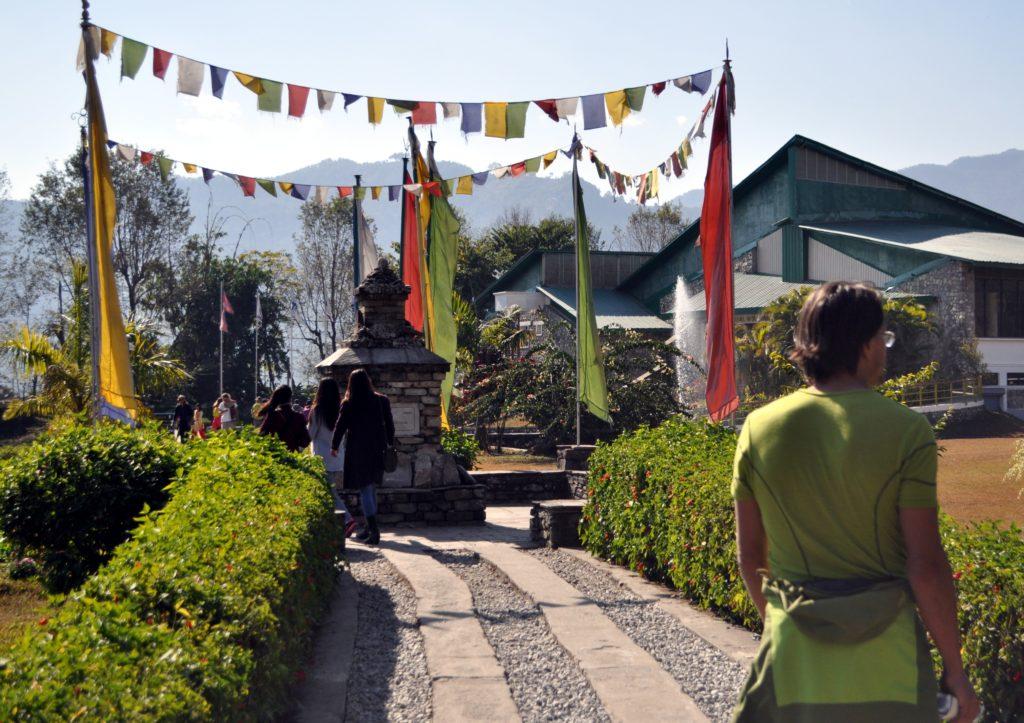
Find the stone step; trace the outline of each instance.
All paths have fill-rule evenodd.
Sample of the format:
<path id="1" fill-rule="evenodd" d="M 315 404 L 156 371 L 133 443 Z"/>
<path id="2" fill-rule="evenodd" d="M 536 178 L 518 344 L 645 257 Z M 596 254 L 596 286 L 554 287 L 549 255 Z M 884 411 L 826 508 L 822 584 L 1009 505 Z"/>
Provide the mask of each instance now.
<path id="1" fill-rule="evenodd" d="M 537 602 L 556 640 L 576 659 L 610 717 L 617 721 L 707 721 L 706 717 L 655 659 L 637 645 L 606 616 L 595 603 L 584 596 L 540 561 L 509 545 L 483 541 L 472 543 L 472 548 L 509 578 L 513 584 Z"/>
<path id="2" fill-rule="evenodd" d="M 384 556 L 409 583 L 417 599 L 417 611 L 432 688 L 433 719 L 439 721 L 520 721 L 518 711 L 513 701 L 504 673 L 476 617 L 471 594 L 466 584 L 453 572 L 429 555 L 422 546 L 384 539 L 379 547 Z"/>

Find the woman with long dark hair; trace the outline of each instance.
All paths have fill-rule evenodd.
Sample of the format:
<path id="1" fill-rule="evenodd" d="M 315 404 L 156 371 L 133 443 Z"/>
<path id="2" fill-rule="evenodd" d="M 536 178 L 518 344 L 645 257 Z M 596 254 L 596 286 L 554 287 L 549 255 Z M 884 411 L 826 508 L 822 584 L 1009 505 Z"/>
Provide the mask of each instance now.
<path id="1" fill-rule="evenodd" d="M 355 530 L 355 520 L 346 508 L 338 490 L 343 487 L 343 475 L 344 455 L 335 456 L 330 453 L 333 431 L 340 414 L 341 398 L 338 383 L 332 378 L 325 378 L 320 381 L 309 415 L 307 427 L 311 441 L 311 453 L 319 456 L 323 459 L 327 475 L 327 479 L 335 504 L 335 508 L 342 512 L 345 525 L 345 536 L 350 536 Z"/>
<path id="2" fill-rule="evenodd" d="M 347 487 L 359 489 L 361 503 L 366 522 L 366 529 L 355 539 L 370 544 L 378 544 L 380 537 L 376 518 L 377 512 L 376 487 L 383 481 L 385 449 L 394 444 L 395 430 L 389 401 L 386 396 L 376 392 L 368 374 L 364 369 L 356 369 L 350 375 L 331 443 L 331 454 L 336 457 L 342 438 L 347 433 L 344 458 L 344 479 Z"/>
<path id="3" fill-rule="evenodd" d="M 291 408 L 292 393 L 291 388 L 285 384 L 275 389 L 270 399 L 260 410 L 263 421 L 259 431 L 261 435 L 273 434 L 282 440 L 290 451 L 297 452 L 308 446 L 310 442 L 310 437 L 306 427 L 305 419 Z"/>

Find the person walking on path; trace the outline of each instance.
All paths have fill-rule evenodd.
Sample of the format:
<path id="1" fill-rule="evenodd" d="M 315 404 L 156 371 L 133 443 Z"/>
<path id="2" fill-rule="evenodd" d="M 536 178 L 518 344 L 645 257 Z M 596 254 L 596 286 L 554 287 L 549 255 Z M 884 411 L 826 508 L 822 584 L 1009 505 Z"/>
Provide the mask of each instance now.
<path id="1" fill-rule="evenodd" d="M 261 415 L 263 406 L 267 400 L 263 397 L 257 397 L 250 410 L 253 424 L 258 429 L 262 422 L 262 417 Z"/>
<path id="2" fill-rule="evenodd" d="M 342 451 L 338 456 L 330 454 L 334 428 L 340 414 L 341 397 L 337 381 L 332 378 L 325 378 L 320 381 L 309 415 L 307 427 L 311 441 L 310 451 L 323 459 L 327 475 L 327 480 L 335 505 L 335 509 L 341 511 L 343 516 L 345 537 L 351 536 L 355 529 L 355 519 L 346 508 L 339 492 L 343 485 L 344 455 Z"/>
<path id="3" fill-rule="evenodd" d="M 201 407 L 197 405 L 193 412 L 191 431 L 193 437 L 199 439 L 206 439 L 206 426 Z"/>
<path id="4" fill-rule="evenodd" d="M 874 391 L 883 378 L 887 350 L 896 336 L 886 329 L 881 295 L 868 285 L 832 281 L 814 291 L 800 310 L 791 358 L 801 369 L 810 385 L 749 414 L 738 438 L 732 487 L 735 504 L 739 564 L 743 581 L 765 625 L 761 646 L 734 712 L 734 721 L 820 720 L 937 721 L 937 688 L 925 628 L 931 635 L 945 665 L 941 683 L 959 702 L 958 722 L 975 720 L 980 704 L 963 668 L 952 573 L 938 533 L 936 485 L 937 451 L 933 431 L 925 417 Z"/>
<path id="5" fill-rule="evenodd" d="M 190 429 L 192 425 L 194 411 L 184 395 L 178 395 L 177 401 L 172 420 L 172 426 L 174 430 L 175 437 L 179 443 L 184 443 L 188 438 Z"/>
<path id="6" fill-rule="evenodd" d="M 395 430 L 389 401 L 386 396 L 375 392 L 368 373 L 363 369 L 356 369 L 350 375 L 331 443 L 331 454 L 337 456 L 342 437 L 347 433 L 344 457 L 344 478 L 346 487 L 360 489 L 360 499 L 367 528 L 355 539 L 370 544 L 378 544 L 380 536 L 376 518 L 377 512 L 376 487 L 382 483 L 384 471 L 384 458 L 387 447 L 394 444 Z"/>
<path id="7" fill-rule="evenodd" d="M 221 397 L 217 405 L 220 415 L 220 428 L 225 430 L 230 429 L 236 426 L 238 418 L 238 409 L 237 404 L 228 392 L 224 392 Z"/>
<path id="8" fill-rule="evenodd" d="M 309 446 L 311 440 L 302 415 L 294 411 L 291 406 L 292 392 L 290 387 L 285 384 L 275 389 L 269 400 L 261 409 L 263 421 L 258 432 L 262 435 L 273 435 L 281 439 L 291 452 L 297 452 Z"/>

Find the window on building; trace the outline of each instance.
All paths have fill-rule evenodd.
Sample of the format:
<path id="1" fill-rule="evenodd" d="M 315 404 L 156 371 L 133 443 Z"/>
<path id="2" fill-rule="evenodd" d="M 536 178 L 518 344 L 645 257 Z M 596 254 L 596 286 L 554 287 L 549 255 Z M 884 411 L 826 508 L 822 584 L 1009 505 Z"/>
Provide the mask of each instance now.
<path id="1" fill-rule="evenodd" d="M 1024 386 L 1024 373 L 1017 373 L 1011 372 L 1007 374 L 1007 386 Z"/>
<path id="2" fill-rule="evenodd" d="M 996 372 L 984 372 L 981 378 L 983 386 L 995 386 L 999 385 L 999 374 Z"/>
<path id="3" fill-rule="evenodd" d="M 975 308 L 976 336 L 986 338 L 1024 338 L 1024 272 L 1008 269 L 977 269 L 975 276 Z"/>

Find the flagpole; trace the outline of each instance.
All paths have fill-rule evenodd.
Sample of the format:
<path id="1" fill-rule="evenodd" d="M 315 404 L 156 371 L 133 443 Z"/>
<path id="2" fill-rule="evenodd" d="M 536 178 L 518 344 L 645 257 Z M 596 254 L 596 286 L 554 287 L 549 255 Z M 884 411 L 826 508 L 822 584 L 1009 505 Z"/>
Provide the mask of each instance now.
<path id="1" fill-rule="evenodd" d="M 581 324 L 579 262 L 580 244 L 579 214 L 577 194 L 578 174 L 576 152 L 575 154 L 576 134 L 572 142 L 573 155 L 572 192 L 574 217 L 577 228 L 575 289 L 576 327 L 576 389 L 575 410 L 576 432 L 576 445 L 581 446 L 581 408 L 580 401 L 581 379 Z"/>
<path id="2" fill-rule="evenodd" d="M 99 375 L 100 329 L 99 293 L 96 240 L 94 232 L 94 223 L 90 193 L 95 191 L 89 171 L 89 154 L 92 150 L 88 147 L 86 129 L 83 125 L 80 129 L 80 137 L 82 149 L 82 168 L 84 187 L 86 191 L 86 217 L 87 231 L 86 235 L 90 316 L 90 344 L 92 375 L 92 406 L 94 415 L 98 412 L 100 402 Z M 82 13 L 81 28 L 83 40 L 86 45 L 86 63 L 92 65 L 92 50 L 88 30 L 90 23 L 89 0 L 82 0 Z M 91 120 L 86 109 L 87 123 Z"/>
<path id="3" fill-rule="evenodd" d="M 399 257 L 399 278 L 404 282 L 405 233 L 406 213 L 405 195 L 407 192 L 404 188 L 405 181 L 408 171 L 408 157 L 402 157 L 402 164 L 403 168 L 402 171 L 401 182 L 403 186 L 401 193 L 401 225 Z"/>
<path id="4" fill-rule="evenodd" d="M 356 189 L 353 193 L 353 209 L 352 213 L 353 241 L 352 253 L 353 259 L 353 295 L 352 300 L 353 316 L 355 328 L 358 328 L 358 303 L 355 296 L 355 290 L 361 282 L 360 273 L 359 205 L 359 189 L 361 185 L 361 175 L 355 174 Z"/>
<path id="5" fill-rule="evenodd" d="M 223 351 L 224 347 L 223 340 L 223 330 L 225 318 L 224 299 L 224 288 L 223 279 L 220 282 L 220 309 L 219 340 L 219 394 L 222 395 L 224 390 L 224 383 L 223 378 L 224 374 L 223 363 Z"/>
<path id="6" fill-rule="evenodd" d="M 261 317 L 260 298 L 257 290 L 256 297 L 255 342 L 255 366 L 254 370 L 255 374 L 254 389 L 254 404 L 258 397 L 259 373 L 259 333 L 261 325 Z"/>

